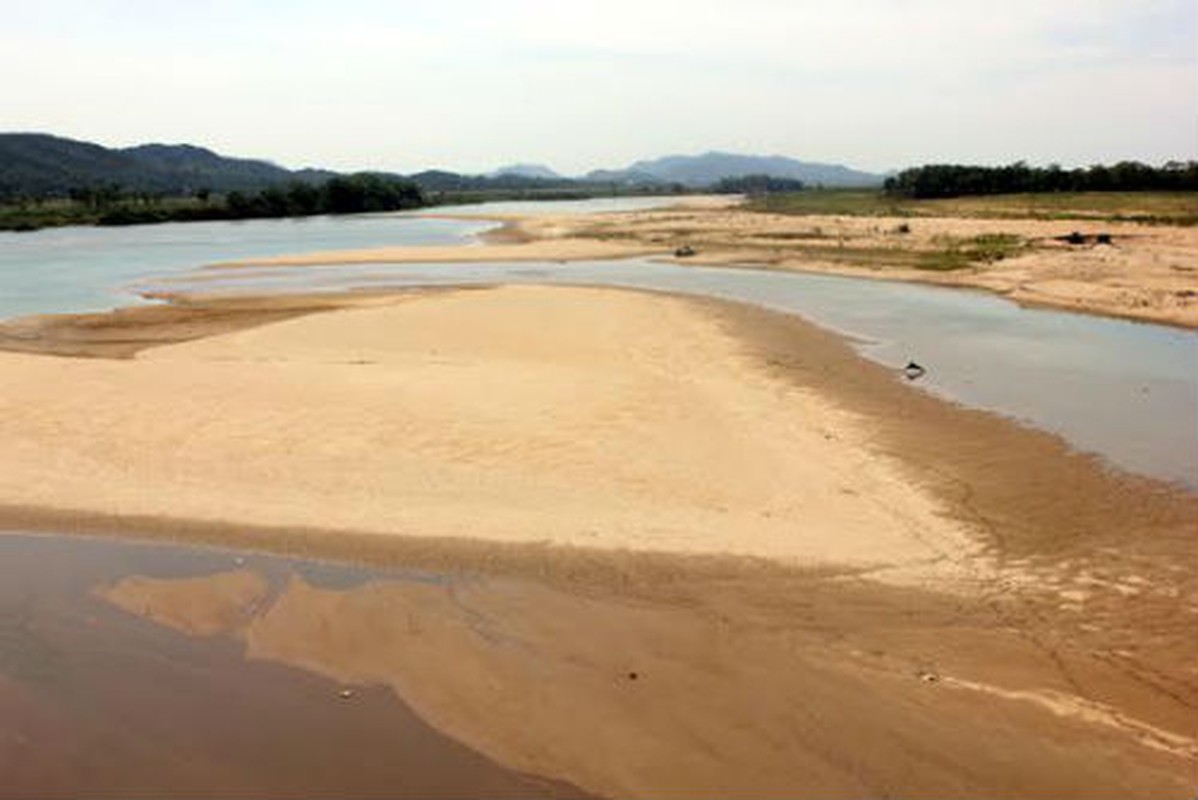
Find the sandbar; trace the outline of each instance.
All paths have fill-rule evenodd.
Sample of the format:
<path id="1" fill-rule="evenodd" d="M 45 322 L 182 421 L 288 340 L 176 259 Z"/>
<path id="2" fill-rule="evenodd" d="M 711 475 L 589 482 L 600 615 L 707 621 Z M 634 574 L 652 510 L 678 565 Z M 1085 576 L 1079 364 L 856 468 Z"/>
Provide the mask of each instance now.
<path id="1" fill-rule="evenodd" d="M 1198 292 L 1194 286 L 1198 268 L 1198 227 L 1084 219 L 1041 220 L 1033 219 L 930 217 L 913 218 L 766 214 L 715 203 L 670 208 L 596 214 L 498 215 L 491 218 L 504 226 L 469 247 L 390 247 L 288 255 L 220 264 L 216 267 L 491 261 L 574 261 L 642 256 L 672 260 L 677 263 L 823 273 L 984 289 L 1024 304 L 1194 328 L 1198 326 Z M 962 258 L 960 254 L 979 247 L 978 242 L 999 242 L 1000 255 Z M 1076 232 L 1083 236 L 1083 244 L 1073 246 L 1063 239 Z M 694 250 L 694 255 L 679 258 L 674 255 L 683 246 Z"/>
<path id="2" fill-rule="evenodd" d="M 312 525 L 364 533 L 531 542 L 686 553 L 732 553 L 816 565 L 831 563 L 872 567 L 936 563 L 947 567 L 971 542 L 934 502 L 909 486 L 898 467 L 863 447 L 855 419 L 812 392 L 792 387 L 762 372 L 718 322 L 678 300 L 615 290 L 511 287 L 440 294 L 305 316 L 199 340 L 148 349 L 125 361 L 0 354 L 5 383 L 0 433 L 6 443 L 0 503 L 130 517 L 162 517 L 276 527 Z"/>
<path id="3" fill-rule="evenodd" d="M 1034 792 L 1189 797 L 1196 759 L 1198 573 L 1191 558 L 1198 497 L 1075 454 L 1058 438 L 915 391 L 890 370 L 860 358 L 844 340 L 792 317 L 719 301 L 593 288 L 507 287 L 327 297 L 191 299 L 189 304 L 21 323 L 0 355 L 0 523 L 11 527 L 168 537 L 430 570 L 449 580 L 322 587 L 299 576 L 267 599 L 260 579 L 244 569 L 201 579 L 132 578 L 105 591 L 113 604 L 189 634 L 235 636 L 251 658 L 297 666 L 347 683 L 389 686 L 435 727 L 504 765 L 612 796 L 1007 796 Z"/>

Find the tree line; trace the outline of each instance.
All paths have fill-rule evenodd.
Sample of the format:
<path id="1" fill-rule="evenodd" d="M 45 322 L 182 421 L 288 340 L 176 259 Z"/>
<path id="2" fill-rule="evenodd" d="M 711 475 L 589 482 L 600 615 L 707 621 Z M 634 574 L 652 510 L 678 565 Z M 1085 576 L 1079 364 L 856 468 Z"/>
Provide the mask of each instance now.
<path id="1" fill-rule="evenodd" d="M 416 208 L 427 205 L 420 187 L 410 181 L 373 173 L 360 173 L 351 175 L 334 177 L 319 185 L 298 181 L 253 192 L 234 191 L 213 200 L 209 192 L 201 189 L 194 193 L 197 202 L 184 205 L 169 205 L 144 200 L 140 203 L 115 202 L 110 191 L 104 195 L 107 205 L 95 221 L 101 225 L 122 225 L 174 221 L 221 220 L 312 216 L 316 215 L 395 211 Z"/>
<path id="2" fill-rule="evenodd" d="M 798 192 L 805 188 L 805 184 L 800 180 L 773 176 L 766 174 L 753 174 L 747 175 L 722 178 L 711 186 L 710 191 L 719 194 L 742 194 L 755 196 L 778 193 Z"/>
<path id="3" fill-rule="evenodd" d="M 1057 165 L 1042 168 L 1029 166 L 1024 162 L 998 167 L 937 164 L 908 169 L 886 179 L 884 189 L 887 194 L 915 198 L 941 198 L 958 196 L 1027 193 L 1118 191 L 1126 192 L 1147 191 L 1198 191 L 1198 162 L 1169 162 L 1161 167 L 1153 167 L 1139 162 L 1125 161 L 1111 166 L 1102 165 L 1066 170 Z"/>

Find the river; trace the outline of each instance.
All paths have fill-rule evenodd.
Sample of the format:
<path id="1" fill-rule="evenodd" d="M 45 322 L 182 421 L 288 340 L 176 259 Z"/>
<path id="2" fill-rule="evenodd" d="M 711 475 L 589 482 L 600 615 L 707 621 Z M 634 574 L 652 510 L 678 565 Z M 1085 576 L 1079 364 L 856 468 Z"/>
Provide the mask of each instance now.
<path id="1" fill-rule="evenodd" d="M 1117 467 L 1198 489 L 1198 334 L 1192 331 L 1056 311 L 1024 308 L 999 297 L 975 291 L 830 276 L 666 264 L 644 259 L 558 263 L 427 264 L 249 268 L 215 274 L 198 268 L 212 262 L 307 251 L 395 245 L 469 244 L 493 222 L 389 213 L 348 217 L 45 230 L 30 234 L 0 234 L 0 317 L 101 309 L 143 301 L 138 292 L 195 288 L 210 292 L 282 291 L 508 283 L 587 284 L 662 290 L 742 301 L 798 315 L 852 337 L 865 355 L 897 369 L 913 359 L 929 370 L 917 385 L 964 404 L 996 411 L 1020 422 L 1058 433 L 1079 450 L 1097 453 Z M 670 199 L 632 198 L 558 203 L 516 203 L 450 208 L 447 214 L 615 211 L 653 207 Z"/>

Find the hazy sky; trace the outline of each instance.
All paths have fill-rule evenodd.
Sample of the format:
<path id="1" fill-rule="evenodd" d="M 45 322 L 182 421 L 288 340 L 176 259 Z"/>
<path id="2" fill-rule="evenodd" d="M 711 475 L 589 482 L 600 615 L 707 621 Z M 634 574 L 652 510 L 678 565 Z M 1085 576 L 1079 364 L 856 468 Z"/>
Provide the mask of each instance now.
<path id="1" fill-rule="evenodd" d="M 933 161 L 1078 165 L 1134 158 L 1153 163 L 1198 156 L 1198 4 L 1193 0 L 707 0 L 417 0 L 316 2 L 308 0 L 0 0 L 0 130 L 44 131 L 119 146 L 154 141 L 197 143 L 227 154 L 262 157 L 290 166 L 409 171 L 431 167 L 477 172 L 515 161 L 540 161 L 566 173 L 626 164 L 638 158 L 712 150 L 772 153 L 881 171 Z"/>

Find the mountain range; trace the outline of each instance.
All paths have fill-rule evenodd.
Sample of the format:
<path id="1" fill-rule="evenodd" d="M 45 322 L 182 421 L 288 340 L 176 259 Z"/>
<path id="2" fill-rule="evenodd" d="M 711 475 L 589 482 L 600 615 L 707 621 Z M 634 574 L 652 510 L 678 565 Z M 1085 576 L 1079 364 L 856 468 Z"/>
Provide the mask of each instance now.
<path id="1" fill-rule="evenodd" d="M 547 166 L 539 164 L 514 164 L 505 166 L 488 173 L 487 177 L 493 178 L 512 177 L 526 178 L 540 180 L 548 180 L 559 181 L 567 178 Z"/>
<path id="2" fill-rule="evenodd" d="M 577 179 L 591 182 L 633 185 L 680 184 L 689 188 L 700 188 L 713 185 L 724 179 L 748 176 L 766 176 L 800 181 L 809 186 L 870 187 L 881 185 L 885 176 L 856 170 L 840 165 L 803 161 L 779 155 L 765 156 L 736 154 L 714 151 L 698 155 L 673 155 L 650 160 L 643 160 L 621 169 L 597 169 Z M 505 166 L 488 174 L 493 178 L 504 176 L 559 181 L 568 179 L 545 165 L 524 163 Z"/>
<path id="3" fill-rule="evenodd" d="M 677 183 L 693 188 L 712 185 L 723 179 L 757 175 L 797 180 L 809 186 L 850 187 L 872 187 L 882 185 L 884 176 L 860 171 L 840 165 L 801 161 L 781 155 L 764 156 L 735 154 L 723 152 L 709 152 L 701 155 L 673 155 L 651 160 L 637 161 L 626 169 L 615 173 L 616 179 L 622 174 L 635 183 L 650 177 L 666 183 Z M 612 173 L 608 172 L 601 179 L 593 172 L 588 177 L 592 179 L 613 180 Z"/>
<path id="4" fill-rule="evenodd" d="M 216 192 L 249 191 L 293 180 L 320 181 L 336 174 L 320 170 L 288 170 L 266 161 L 226 157 L 197 146 L 152 144 L 120 149 L 110 149 L 96 144 L 36 133 L 0 133 L 0 197 L 19 195 L 35 196 L 63 196 L 76 188 L 92 188 L 116 184 L 126 191 L 183 195 L 203 188 Z"/>
<path id="5" fill-rule="evenodd" d="M 290 170 L 267 161 L 222 156 L 204 148 L 187 144 L 151 144 L 116 149 L 41 133 L 0 133 L 0 198 L 65 196 L 74 189 L 119 186 L 122 191 L 162 194 L 189 194 L 203 189 L 215 192 L 252 191 L 292 181 L 321 182 L 338 173 L 317 169 Z M 759 175 L 799 180 L 808 185 L 859 187 L 880 185 L 883 177 L 837 165 L 805 162 L 782 156 L 759 156 L 713 152 L 692 156 L 677 155 L 637 162 L 624 168 L 596 170 L 578 178 L 566 177 L 540 164 L 512 164 L 485 175 L 466 175 L 433 169 L 406 176 L 428 191 L 519 190 L 541 188 L 583 188 L 595 184 L 644 187 L 681 185 L 692 189 L 709 186 L 724 178 Z"/>

